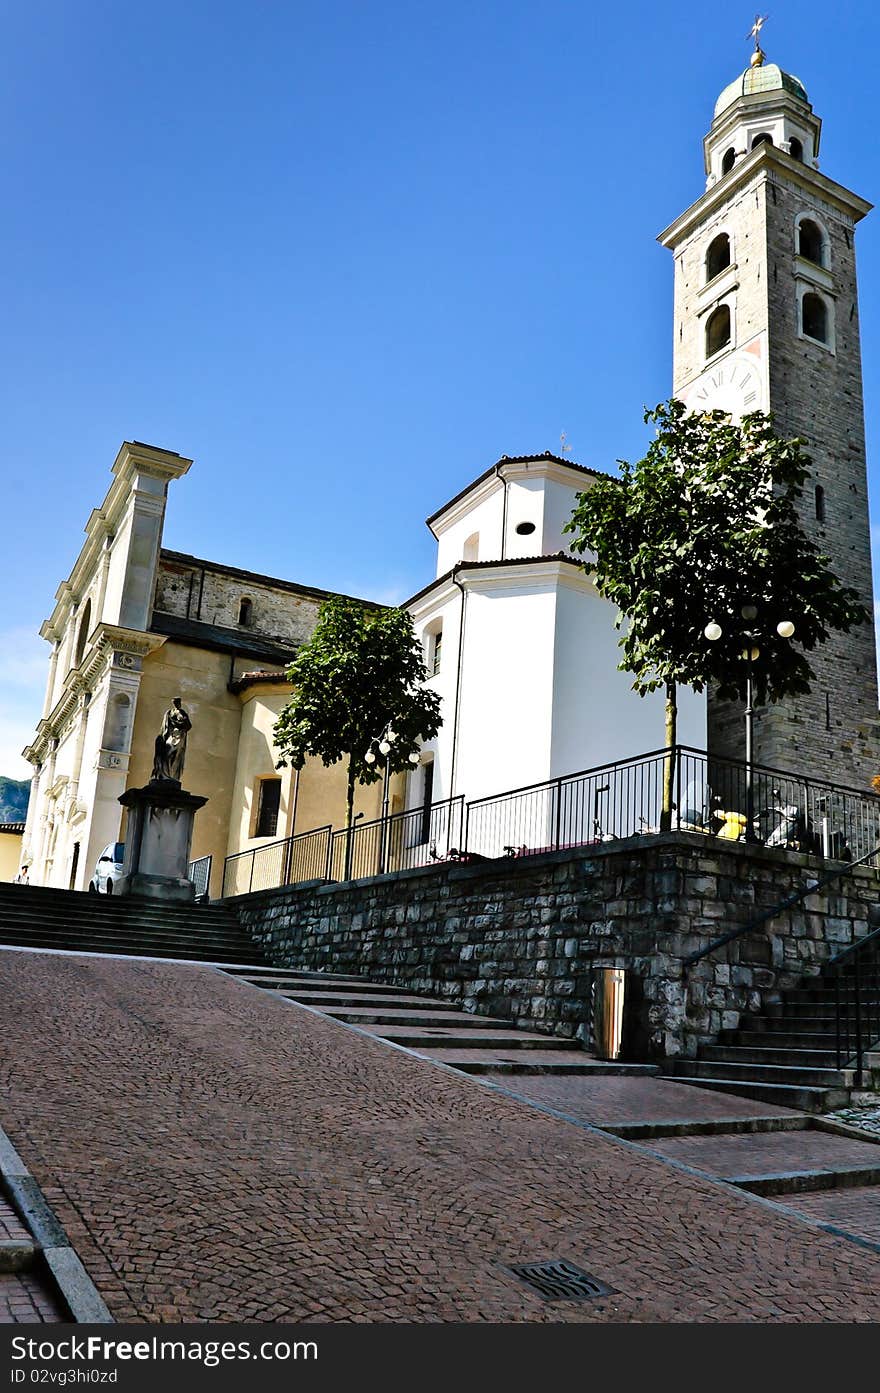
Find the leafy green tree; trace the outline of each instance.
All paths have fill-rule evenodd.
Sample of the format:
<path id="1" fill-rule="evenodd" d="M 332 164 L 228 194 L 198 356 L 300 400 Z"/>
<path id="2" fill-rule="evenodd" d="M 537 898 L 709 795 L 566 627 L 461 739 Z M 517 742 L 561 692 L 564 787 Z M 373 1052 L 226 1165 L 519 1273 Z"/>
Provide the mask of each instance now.
<path id="1" fill-rule="evenodd" d="M 758 700 L 770 701 L 807 692 L 814 674 L 806 655 L 836 630 L 846 631 L 872 619 L 857 593 L 839 582 L 825 557 L 802 529 L 797 507 L 811 463 L 799 440 L 783 441 L 774 433 L 769 415 L 757 411 L 737 422 L 724 412 L 691 413 L 675 398 L 646 413 L 645 420 L 656 428 L 645 457 L 633 464 L 620 460 L 620 479 L 599 479 L 579 497 L 567 530 L 573 533 L 572 551 L 593 556 L 584 563 L 598 590 L 619 609 L 617 625 L 624 628 L 620 669 L 634 674 L 633 688 L 641 695 L 662 688 L 666 694 L 666 747 L 676 744 L 677 686 L 686 683 L 699 691 L 711 682 L 722 700 L 743 697 L 748 666 L 743 662 L 743 606 L 757 606 L 761 643 L 752 673 Z M 662 827 L 670 826 L 673 772 L 671 755 L 665 767 Z M 795 622 L 794 641 L 779 636 L 775 626 L 784 619 Z M 704 631 L 710 620 L 722 627 L 722 639 L 708 643 Z"/>
<path id="2" fill-rule="evenodd" d="M 319 757 L 326 766 L 347 758 L 347 828 L 351 829 L 356 784 L 370 784 L 383 777 L 385 763 L 367 763 L 365 756 L 390 724 L 397 735 L 386 758 L 391 774 L 412 767 L 408 758 L 422 741 L 434 738 L 441 724 L 439 695 L 421 686 L 428 674 L 409 614 L 400 608 L 369 608 L 345 597 L 334 597 L 322 605 L 315 630 L 286 671 L 295 691 L 274 726 L 274 741 L 280 756 L 278 766 L 302 767 L 307 756 Z"/>

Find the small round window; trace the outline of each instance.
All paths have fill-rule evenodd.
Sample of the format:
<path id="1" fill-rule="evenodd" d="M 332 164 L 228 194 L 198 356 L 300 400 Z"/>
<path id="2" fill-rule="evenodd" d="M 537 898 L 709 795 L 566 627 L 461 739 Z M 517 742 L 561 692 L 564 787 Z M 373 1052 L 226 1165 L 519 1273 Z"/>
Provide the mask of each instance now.
<path id="1" fill-rule="evenodd" d="M 532 522 L 521 522 L 516 526 L 515 530 L 518 535 L 529 535 L 535 532 L 535 524 Z"/>

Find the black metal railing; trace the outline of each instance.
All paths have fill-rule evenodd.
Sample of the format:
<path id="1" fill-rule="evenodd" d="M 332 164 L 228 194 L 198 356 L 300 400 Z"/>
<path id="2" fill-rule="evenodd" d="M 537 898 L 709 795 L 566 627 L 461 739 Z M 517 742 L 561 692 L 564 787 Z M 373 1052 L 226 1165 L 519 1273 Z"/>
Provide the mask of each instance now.
<path id="1" fill-rule="evenodd" d="M 756 764 L 751 769 L 753 821 L 751 828 L 746 826 L 748 779 L 745 763 L 717 758 L 681 745 L 675 750 L 675 827 L 710 831 L 728 839 L 753 841 L 768 846 L 798 850 L 837 861 L 859 861 L 880 842 L 880 797 L 873 793 Z"/>
<path id="2" fill-rule="evenodd" d="M 880 929 L 876 929 L 829 960 L 828 966 L 835 988 L 836 1040 L 837 1068 L 854 1067 L 854 1087 L 863 1087 L 865 1055 L 877 1046 L 880 1036 Z"/>
<path id="3" fill-rule="evenodd" d="M 661 750 L 491 796 L 467 803 L 464 845 L 469 853 L 492 858 L 504 855 L 524 855 L 616 840 L 659 828 L 666 752 Z"/>
<path id="4" fill-rule="evenodd" d="M 876 859 L 880 845 L 880 796 L 762 766 L 718 758 L 687 746 L 674 746 L 465 803 L 463 796 L 337 830 L 327 826 L 226 857 L 223 896 L 315 879 L 343 880 L 414 868 L 447 858 L 452 853 L 491 858 L 597 845 L 658 832 L 666 828 L 724 840 L 745 841 L 822 856 L 839 863 L 857 865 Z M 669 816 L 662 816 L 665 775 L 670 766 L 673 799 Z M 752 808 L 752 823 L 747 826 L 746 807 Z"/>
<path id="5" fill-rule="evenodd" d="M 209 890 L 213 856 L 208 855 L 189 862 L 188 870 L 188 878 L 193 884 L 195 888 L 195 899 L 197 903 L 207 901 L 209 897 Z"/>
<path id="6" fill-rule="evenodd" d="M 333 834 L 329 825 L 228 856 L 225 861 L 222 894 L 227 897 L 280 886 L 327 878 Z"/>
<path id="7" fill-rule="evenodd" d="M 447 859 L 450 852 L 460 850 L 463 838 L 464 798 L 460 797 L 432 804 L 430 808 L 420 807 L 367 822 L 355 822 L 350 831 L 343 829 L 334 832 L 329 862 L 328 878 L 333 880 L 358 879 L 394 871 L 413 869 Z"/>
<path id="8" fill-rule="evenodd" d="M 751 765 L 752 824 L 747 827 L 748 779 L 744 763 L 712 757 L 691 747 L 677 746 L 469 802 L 466 809 L 466 851 L 486 856 L 519 855 L 606 842 L 661 831 L 664 770 L 672 762 L 673 803 L 670 829 L 802 851 L 845 862 L 857 860 L 880 842 L 880 796 L 756 765 Z"/>

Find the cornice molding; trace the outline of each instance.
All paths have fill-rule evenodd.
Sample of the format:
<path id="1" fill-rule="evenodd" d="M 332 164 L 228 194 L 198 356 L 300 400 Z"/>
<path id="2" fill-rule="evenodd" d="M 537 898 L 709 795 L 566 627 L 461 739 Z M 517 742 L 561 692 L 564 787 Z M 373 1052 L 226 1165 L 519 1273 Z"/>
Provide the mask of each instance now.
<path id="1" fill-rule="evenodd" d="M 141 660 L 167 642 L 162 636 L 100 623 L 92 633 L 90 644 L 79 666 L 70 670 L 64 680 L 64 691 L 52 710 L 38 725 L 35 739 L 26 749 L 24 756 L 30 763 L 44 763 L 49 741 L 55 737 L 60 738 L 66 730 L 85 693 L 92 691 L 114 665 L 114 656 L 118 654 L 136 660 L 132 667 L 123 663 L 127 684 L 135 688 L 139 685 Z"/>
<path id="2" fill-rule="evenodd" d="M 692 204 L 658 236 L 657 240 L 672 251 L 696 227 L 700 225 L 745 185 L 771 182 L 776 173 L 822 200 L 855 224 L 871 210 L 872 204 L 814 169 L 796 160 L 775 146 L 763 143 L 736 163 L 733 169 Z"/>
<path id="3" fill-rule="evenodd" d="M 152 494 L 142 494 L 137 487 L 137 479 L 142 476 L 159 480 L 163 485 L 187 473 L 192 463 L 191 459 L 137 442 L 123 442 L 112 467 L 114 479 L 100 507 L 91 511 L 85 528 L 86 539 L 68 578 L 56 590 L 56 606 L 41 630 L 50 627 L 58 633 L 62 630 L 72 604 L 81 598 L 100 558 L 101 550 L 111 544 L 133 495 L 137 497 L 138 507 L 163 507 L 163 503 Z"/>

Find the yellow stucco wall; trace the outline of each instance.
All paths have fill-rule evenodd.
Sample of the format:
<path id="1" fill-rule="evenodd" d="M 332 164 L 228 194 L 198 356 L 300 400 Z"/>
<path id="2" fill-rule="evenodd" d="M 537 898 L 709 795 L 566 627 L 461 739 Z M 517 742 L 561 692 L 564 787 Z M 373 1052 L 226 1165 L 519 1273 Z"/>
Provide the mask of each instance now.
<path id="1" fill-rule="evenodd" d="M 292 691 L 288 683 L 254 685 L 241 693 L 242 710 L 238 765 L 233 800 L 236 816 L 230 823 L 229 854 L 261 843 L 253 835 L 256 813 L 257 785 L 261 777 L 281 774 L 282 792 L 277 836 L 282 837 L 330 824 L 336 827 L 344 826 L 346 806 L 346 767 L 343 761 L 326 767 L 317 759 L 308 760 L 299 775 L 298 786 L 292 769 L 276 770 L 277 752 L 272 742 L 272 729 Z M 364 820 L 380 816 L 382 796 L 381 783 L 356 790 L 355 811 L 363 813 Z"/>
<path id="2" fill-rule="evenodd" d="M 258 861 L 254 880 L 250 873 L 250 857 L 237 868 L 245 878 L 240 885 L 231 875 L 227 891 L 261 887 L 262 882 L 273 883 L 280 864 L 281 850 L 271 849 L 273 842 L 329 825 L 339 830 L 346 824 L 346 761 L 325 767 L 319 759 L 309 759 L 297 777 L 293 769 L 275 769 L 278 755 L 272 741 L 272 729 L 292 690 L 287 682 L 254 684 L 239 694 L 242 708 L 238 759 L 234 786 L 227 855 L 262 847 L 270 848 Z M 261 778 L 281 776 L 282 782 L 278 824 L 275 837 L 254 837 Z M 355 812 L 365 822 L 381 817 L 382 782 L 356 787 Z M 392 779 L 390 811 L 398 811 L 402 806 L 403 777 Z M 324 871 L 315 863 L 316 876 Z"/>
<path id="3" fill-rule="evenodd" d="M 275 768 L 278 756 L 272 741 L 273 727 L 292 690 L 287 682 L 254 684 L 237 695 L 229 692 L 230 665 L 228 656 L 169 641 L 145 660 L 134 725 L 128 787 L 144 786 L 151 776 L 154 740 L 173 697 L 179 694 L 194 726 L 188 737 L 183 783 L 186 790 L 209 799 L 195 817 L 192 857 L 213 856 L 210 895 L 218 898 L 222 892 L 224 858 L 329 824 L 338 829 L 345 825 L 346 762 L 326 767 L 317 759 L 309 759 L 296 780 L 295 770 Z M 275 837 L 254 837 L 260 779 L 281 776 L 282 784 L 278 823 Z M 366 822 L 381 817 L 382 781 L 356 790 L 355 812 Z M 390 811 L 402 808 L 403 775 L 392 779 Z M 265 872 L 270 877 L 273 871 L 271 854 L 267 854 Z"/>
<path id="4" fill-rule="evenodd" d="M 23 838 L 21 833 L 14 833 L 0 832 L 0 881 L 10 882 L 14 880 L 19 868 Z"/>

